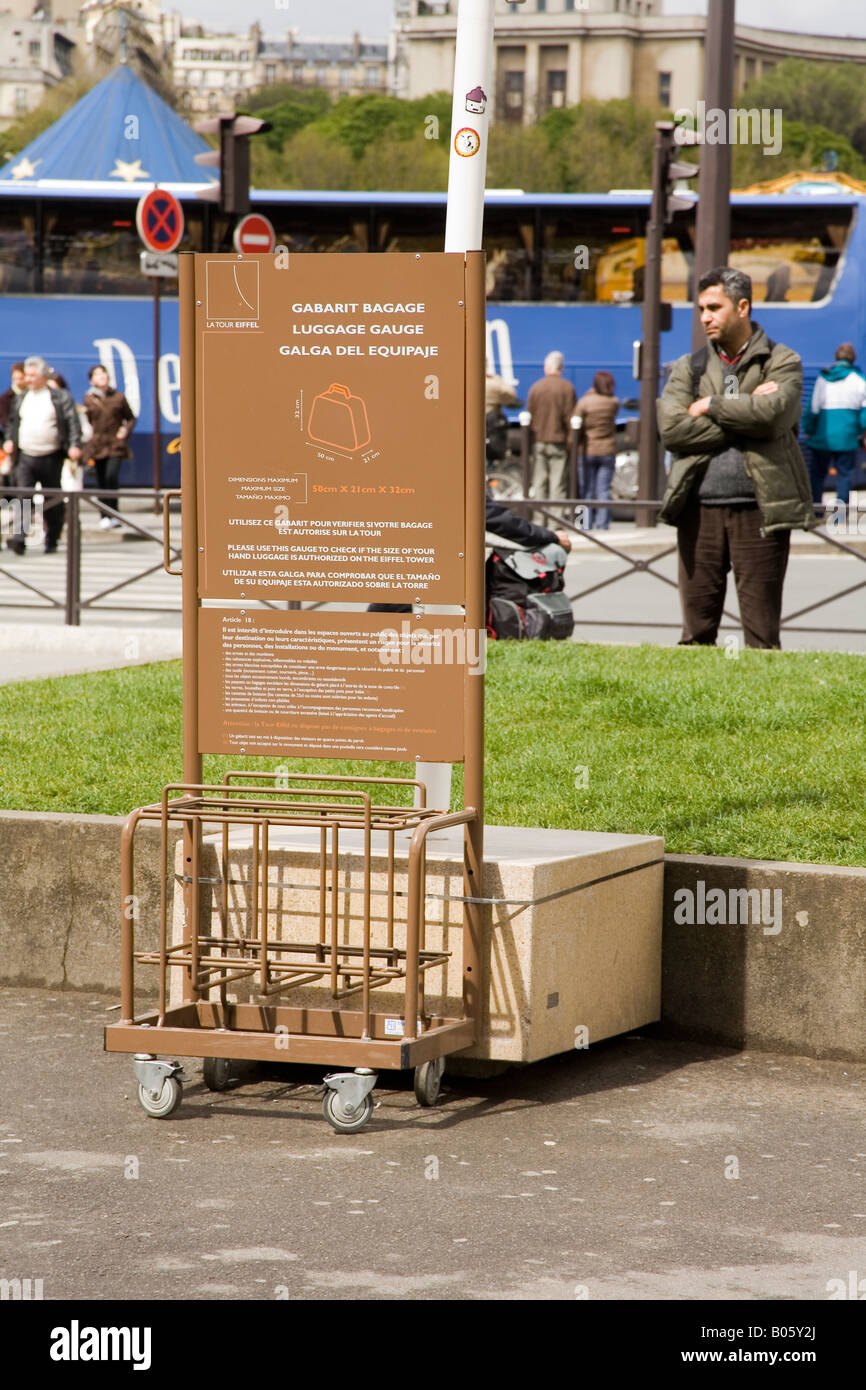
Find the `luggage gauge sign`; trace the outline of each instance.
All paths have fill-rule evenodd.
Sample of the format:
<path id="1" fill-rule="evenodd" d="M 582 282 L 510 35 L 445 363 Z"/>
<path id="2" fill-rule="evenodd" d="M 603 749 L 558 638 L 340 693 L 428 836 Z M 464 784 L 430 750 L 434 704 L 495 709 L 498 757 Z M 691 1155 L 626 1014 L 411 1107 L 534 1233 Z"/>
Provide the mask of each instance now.
<path id="1" fill-rule="evenodd" d="M 196 357 L 201 403 L 196 454 L 201 539 L 199 590 L 201 598 L 459 604 L 464 601 L 464 487 L 465 279 L 460 255 L 292 255 L 286 268 L 273 256 L 203 256 L 196 260 Z"/>

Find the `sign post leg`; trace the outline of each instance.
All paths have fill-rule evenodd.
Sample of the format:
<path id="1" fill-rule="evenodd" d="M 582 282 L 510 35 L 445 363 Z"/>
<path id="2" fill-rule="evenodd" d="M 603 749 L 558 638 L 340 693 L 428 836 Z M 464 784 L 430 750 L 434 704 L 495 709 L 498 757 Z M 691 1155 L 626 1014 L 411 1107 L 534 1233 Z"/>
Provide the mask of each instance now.
<path id="1" fill-rule="evenodd" d="M 160 301 L 159 276 L 153 276 L 153 428 L 153 446 L 152 450 L 154 501 L 154 513 L 158 514 L 160 510 L 158 494 L 161 487 L 161 460 L 159 384 L 160 330 Z"/>

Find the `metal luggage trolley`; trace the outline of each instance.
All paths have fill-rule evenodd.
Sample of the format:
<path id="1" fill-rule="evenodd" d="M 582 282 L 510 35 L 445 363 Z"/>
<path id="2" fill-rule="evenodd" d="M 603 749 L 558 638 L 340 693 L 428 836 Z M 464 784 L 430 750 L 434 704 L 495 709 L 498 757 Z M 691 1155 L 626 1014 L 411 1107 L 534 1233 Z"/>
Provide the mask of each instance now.
<path id="1" fill-rule="evenodd" d="M 136 827 L 143 821 L 159 822 L 163 871 L 158 944 L 155 950 L 135 950 L 133 913 L 124 917 L 121 1021 L 106 1031 L 111 1049 L 135 1051 L 140 1103 L 149 1116 L 166 1119 L 180 1104 L 183 1078 L 178 1062 L 162 1062 L 140 1050 L 144 1028 L 159 1036 L 160 1051 L 204 1057 L 205 1084 L 222 1091 L 230 1078 L 230 1059 L 353 1065 L 354 1070 L 326 1076 L 323 1085 L 323 1114 L 340 1133 L 358 1131 L 370 1118 L 377 1069 L 414 1069 L 414 1093 L 422 1106 L 436 1103 L 446 1054 L 472 1044 L 473 1020 L 432 1015 L 425 1003 L 425 975 L 447 963 L 450 952 L 425 947 L 426 841 L 429 832 L 474 821 L 472 809 L 445 815 L 427 809 L 373 804 L 370 788 L 378 779 L 234 772 L 221 785 L 167 786 L 160 803 L 133 811 L 125 823 L 122 840 L 122 888 L 124 903 L 134 902 L 133 850 Z M 285 827 L 311 828 L 320 845 L 317 883 L 283 883 L 268 876 L 274 833 Z M 183 897 L 183 929 L 180 941 L 172 942 L 168 886 L 169 823 L 182 824 L 192 860 L 179 878 Z M 281 1001 L 290 991 L 325 982 L 334 1002 L 360 996 L 360 1009 L 293 1009 Z M 135 1016 L 134 982 L 136 965 L 157 967 L 158 1003 L 154 1011 Z M 249 873 L 237 878 L 231 870 L 230 831 L 243 826 L 250 841 Z M 403 985 L 400 1012 L 374 1013 L 370 996 L 376 987 Z M 204 831 L 218 830 L 218 874 L 201 873 Z M 406 893 L 396 888 L 395 848 L 398 836 L 409 838 Z M 293 907 L 284 900 L 295 892 L 298 919 L 316 928 L 303 941 L 282 935 L 280 928 L 293 920 Z M 253 985 L 255 1003 L 230 1000 L 228 988 L 244 980 Z M 340 932 L 348 918 L 360 924 L 360 940 L 348 941 Z M 340 872 L 341 850 L 359 861 L 360 873 Z M 373 888 L 373 851 L 382 861 L 383 887 Z M 395 779 L 393 788 L 424 788 L 418 781 Z M 406 910 L 398 916 L 394 908 L 401 898 Z M 376 898 L 384 900 L 383 910 L 373 912 Z"/>
<path id="2" fill-rule="evenodd" d="M 338 1133 L 358 1132 L 370 1118 L 378 1070 L 412 1070 L 418 1103 L 435 1104 L 446 1057 L 478 1042 L 481 1016 L 480 924 L 483 852 L 483 674 L 464 666 L 457 674 L 422 676 L 412 689 L 428 693 L 410 709 L 428 737 L 423 756 L 464 763 L 464 807 L 455 813 L 431 807 L 423 761 L 412 778 L 231 770 L 218 785 L 202 781 L 202 753 L 234 750 L 227 709 L 228 671 L 229 657 L 213 643 L 234 624 L 256 622 L 269 637 L 248 661 L 337 617 L 369 655 L 384 616 L 303 611 L 288 585 L 288 612 L 256 593 L 228 595 L 204 563 L 213 541 L 214 452 L 202 399 L 203 360 L 225 352 L 225 339 L 208 348 L 203 339 L 208 268 L 246 259 L 260 263 L 256 279 L 234 279 L 250 303 L 261 280 L 262 304 L 274 281 L 267 257 L 180 256 L 182 386 L 183 780 L 165 787 L 158 802 L 135 809 L 124 822 L 121 851 L 122 1017 L 105 1030 L 105 1050 L 132 1053 L 141 1107 L 154 1119 L 172 1116 L 182 1098 L 182 1057 L 202 1057 L 206 1086 L 224 1090 L 234 1061 L 305 1063 L 336 1069 L 322 1079 L 323 1115 Z M 451 291 L 460 361 L 450 381 L 464 408 L 442 416 L 456 446 L 463 511 L 447 496 L 437 524 L 452 554 L 450 583 L 462 606 L 450 620 L 457 635 L 484 632 L 484 274 L 482 253 L 445 257 L 431 269 Z M 462 927 L 443 915 L 437 940 L 428 907 L 428 836 L 451 827 L 464 827 L 462 891 Z M 157 925 L 138 922 L 134 859 L 136 831 L 145 821 L 160 825 L 160 895 Z M 271 746 L 239 746 L 238 752 L 298 756 L 296 736 L 280 747 L 281 722 L 271 718 Z M 372 257 L 380 276 L 417 274 L 418 257 Z M 308 256 L 300 262 L 330 262 L 336 276 L 367 257 Z M 372 377 L 360 383 L 374 403 L 370 428 L 382 430 Z M 136 980 L 147 974 L 148 1000 L 137 1013 Z M 292 676 L 281 676 L 280 698 L 296 699 Z M 450 693 L 448 743 L 444 742 L 443 690 Z M 213 281 L 221 294 L 229 282 L 221 273 Z M 359 756 L 382 760 L 382 753 L 368 750 Z M 166 568 L 170 568 L 166 512 Z"/>

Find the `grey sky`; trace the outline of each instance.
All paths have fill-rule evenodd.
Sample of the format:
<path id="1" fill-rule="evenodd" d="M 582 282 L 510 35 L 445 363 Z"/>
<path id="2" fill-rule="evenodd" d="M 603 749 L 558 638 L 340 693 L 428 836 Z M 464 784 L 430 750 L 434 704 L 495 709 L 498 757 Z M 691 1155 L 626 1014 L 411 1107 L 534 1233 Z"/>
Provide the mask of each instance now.
<path id="1" fill-rule="evenodd" d="M 165 8 L 178 10 L 184 17 L 196 20 L 216 29 L 244 32 L 256 18 L 266 34 L 279 34 L 296 25 L 305 36 L 347 36 L 357 29 L 367 38 L 385 38 L 390 26 L 393 0 L 288 0 L 284 6 L 273 0 L 183 0 L 165 0 Z M 820 5 L 814 0 L 737 0 L 737 18 L 740 23 L 754 26 L 838 35 L 843 34 L 866 37 L 866 3 L 862 0 L 832 0 L 831 4 Z M 706 14 L 706 0 L 664 0 L 665 12 L 671 14 Z"/>

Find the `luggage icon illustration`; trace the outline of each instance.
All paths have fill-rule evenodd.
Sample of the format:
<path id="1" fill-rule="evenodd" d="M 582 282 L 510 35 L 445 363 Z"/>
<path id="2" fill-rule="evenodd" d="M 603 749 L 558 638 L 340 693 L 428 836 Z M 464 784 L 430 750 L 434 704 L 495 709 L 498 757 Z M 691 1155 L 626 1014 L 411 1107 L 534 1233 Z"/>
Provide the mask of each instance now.
<path id="1" fill-rule="evenodd" d="M 326 392 L 321 393 L 314 398 L 308 424 L 308 436 L 316 442 L 339 449 L 357 451 L 370 443 L 370 432 L 365 401 L 360 397 L 352 395 L 348 387 L 339 383 L 332 383 Z"/>

